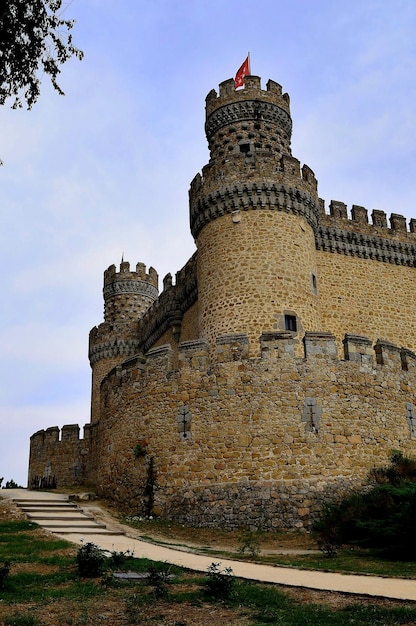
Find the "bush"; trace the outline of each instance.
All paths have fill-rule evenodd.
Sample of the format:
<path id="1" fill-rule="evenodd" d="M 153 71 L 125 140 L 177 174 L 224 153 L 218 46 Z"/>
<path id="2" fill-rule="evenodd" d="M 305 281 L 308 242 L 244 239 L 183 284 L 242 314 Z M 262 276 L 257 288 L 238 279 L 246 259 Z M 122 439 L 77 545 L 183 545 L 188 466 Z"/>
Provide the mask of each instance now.
<path id="1" fill-rule="evenodd" d="M 259 555 L 260 551 L 260 543 L 258 533 L 250 530 L 245 530 L 239 539 L 240 547 L 239 545 L 238 552 L 242 554 L 246 552 L 253 558 L 255 558 Z"/>
<path id="2" fill-rule="evenodd" d="M 345 498 L 340 502 L 326 505 L 320 517 L 314 526 L 317 536 L 318 544 L 327 556 L 333 556 L 341 544 L 352 544 L 367 548 L 380 549 L 386 557 L 410 560 L 416 559 L 416 540 L 414 529 L 416 518 L 416 462 L 395 452 L 388 467 L 375 469 L 369 474 L 374 483 L 367 488 L 356 492 Z"/>
<path id="3" fill-rule="evenodd" d="M 3 590 L 5 587 L 7 577 L 8 578 L 10 571 L 10 562 L 6 561 L 6 563 L 5 561 L 1 567 L 0 565 L 0 590 Z"/>
<path id="4" fill-rule="evenodd" d="M 9 489 L 24 488 L 18 484 L 12 479 L 11 478 L 8 482 L 7 480 L 4 486 L 3 489 Z M 0 481 L 0 487 L 3 480 L 3 478 L 1 478 Z"/>
<path id="5" fill-rule="evenodd" d="M 102 572 L 104 567 L 105 559 L 103 551 L 95 544 L 91 542 L 89 542 L 80 547 L 77 553 L 76 560 L 79 576 L 85 578 L 91 578 L 98 577 Z"/>
<path id="6" fill-rule="evenodd" d="M 160 599 L 166 599 L 168 596 L 168 587 L 167 587 L 170 576 L 170 567 L 166 564 L 154 565 L 152 564 L 149 568 L 149 575 L 147 581 L 149 585 L 153 587 L 153 594 L 155 598 Z"/>
<path id="7" fill-rule="evenodd" d="M 205 582 L 205 588 L 208 595 L 216 599 L 224 600 L 230 598 L 232 593 L 235 581 L 232 569 L 228 567 L 221 570 L 221 563 L 212 563 L 207 570 L 207 576 Z"/>

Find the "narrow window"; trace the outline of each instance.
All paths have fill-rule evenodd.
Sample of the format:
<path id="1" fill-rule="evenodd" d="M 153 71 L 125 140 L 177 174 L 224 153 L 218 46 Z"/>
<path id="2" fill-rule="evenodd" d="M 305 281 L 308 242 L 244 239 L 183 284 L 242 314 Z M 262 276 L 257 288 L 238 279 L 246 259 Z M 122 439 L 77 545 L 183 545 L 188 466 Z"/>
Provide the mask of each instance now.
<path id="1" fill-rule="evenodd" d="M 285 329 L 290 331 L 297 332 L 297 323 L 296 316 L 292 315 L 285 315 Z"/>
<path id="2" fill-rule="evenodd" d="M 317 294 L 317 282 L 316 275 L 313 273 L 312 272 L 311 279 L 312 285 L 312 289 L 313 293 Z"/>

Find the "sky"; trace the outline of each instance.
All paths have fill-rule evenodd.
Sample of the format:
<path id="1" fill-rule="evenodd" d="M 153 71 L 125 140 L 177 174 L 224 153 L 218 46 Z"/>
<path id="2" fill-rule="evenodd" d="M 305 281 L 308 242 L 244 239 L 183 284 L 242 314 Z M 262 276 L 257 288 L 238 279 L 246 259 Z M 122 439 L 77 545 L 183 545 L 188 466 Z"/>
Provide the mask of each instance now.
<path id="1" fill-rule="evenodd" d="M 168 271 L 174 275 L 195 251 L 188 220 L 188 186 L 209 158 L 204 131 L 205 96 L 222 81 L 232 77 L 250 51 L 252 73 L 262 77 L 263 88 L 271 77 L 290 95 L 293 124 L 292 152 L 301 162 L 309 165 L 316 174 L 320 196 L 328 206 L 331 199 L 375 209 L 416 218 L 415 168 L 416 164 L 416 3 L 412 0 L 154 0 L 76 0 L 65 3 L 65 17 L 76 19 L 72 39 L 86 54 L 82 62 L 74 59 L 64 65 L 58 82 L 66 94 L 60 97 L 44 78 L 39 101 L 31 111 L 1 108 L 0 156 L 4 163 L 0 170 L 0 254 L 4 274 L 1 292 L 0 325 L 0 476 L 26 486 L 30 435 L 40 429 L 74 423 L 88 424 L 91 374 L 88 359 L 88 332 L 103 321 L 102 281 L 104 269 L 125 259 L 133 266 L 139 261 L 158 270 L 160 286 Z"/>

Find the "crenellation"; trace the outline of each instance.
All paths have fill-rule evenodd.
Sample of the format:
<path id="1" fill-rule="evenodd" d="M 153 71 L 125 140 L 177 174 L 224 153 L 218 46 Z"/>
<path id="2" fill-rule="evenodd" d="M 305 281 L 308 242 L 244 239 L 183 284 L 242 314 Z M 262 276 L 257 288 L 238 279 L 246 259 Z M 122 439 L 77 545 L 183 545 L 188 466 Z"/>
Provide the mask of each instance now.
<path id="1" fill-rule="evenodd" d="M 262 361 L 272 361 L 281 358 L 294 358 L 294 348 L 295 342 L 294 333 L 290 331 L 279 331 L 275 332 L 263 332 L 260 338 L 260 352 Z"/>
<path id="2" fill-rule="evenodd" d="M 179 362 L 179 367 L 187 367 L 200 370 L 208 369 L 209 363 L 209 356 L 208 345 L 206 341 L 202 339 L 197 339 L 179 343 L 179 352 L 178 356 Z"/>
<path id="3" fill-rule="evenodd" d="M 375 227 L 384 229 L 387 228 L 387 217 L 385 212 L 383 211 L 374 209 L 372 212 L 372 222 Z"/>
<path id="4" fill-rule="evenodd" d="M 366 208 L 358 205 L 352 205 L 351 214 L 352 212 L 352 220 L 356 222 L 364 224 L 368 224 L 368 212 Z"/>
<path id="5" fill-rule="evenodd" d="M 397 214 L 391 214 L 390 220 L 391 228 L 392 230 L 407 233 L 406 219 L 405 217 Z"/>
<path id="6" fill-rule="evenodd" d="M 345 360 L 356 362 L 361 364 L 365 364 L 371 367 L 373 366 L 373 359 L 374 355 L 372 342 L 368 337 L 357 335 L 347 333 L 343 339 L 344 355 Z"/>
<path id="7" fill-rule="evenodd" d="M 347 207 L 345 203 L 333 200 L 332 199 L 329 206 L 330 210 L 330 213 L 331 217 L 340 218 L 338 219 L 343 219 L 343 220 L 348 218 L 347 213 Z"/>
<path id="8" fill-rule="evenodd" d="M 382 339 L 378 339 L 374 347 L 375 352 L 376 356 L 376 361 L 378 365 L 382 365 L 394 369 L 403 369 L 403 361 L 401 355 L 401 349 L 396 345 L 391 342 Z"/>
<path id="9" fill-rule="evenodd" d="M 402 369 L 405 371 L 409 371 L 416 372 L 416 354 L 412 351 L 407 348 L 402 347 L 400 351 Z"/>
<path id="10" fill-rule="evenodd" d="M 54 442 L 58 442 L 59 441 L 60 433 L 60 429 L 56 426 L 52 427 L 48 427 L 44 432 L 44 438 L 45 442 L 50 444 Z"/>
<path id="11" fill-rule="evenodd" d="M 338 355 L 335 336 L 331 333 L 325 332 L 306 332 L 303 339 L 304 343 L 305 359 L 316 358 L 329 358 L 334 359 L 338 358 Z"/>
<path id="12" fill-rule="evenodd" d="M 236 334 L 219 336 L 216 341 L 216 350 L 218 362 L 240 361 L 249 357 L 249 339 L 246 334 L 240 333 L 242 334 Z"/>
<path id="13" fill-rule="evenodd" d="M 61 438 L 62 442 L 75 441 L 79 441 L 80 437 L 79 438 L 80 432 L 80 428 L 78 424 L 72 424 L 68 425 L 64 425 L 61 430 Z"/>

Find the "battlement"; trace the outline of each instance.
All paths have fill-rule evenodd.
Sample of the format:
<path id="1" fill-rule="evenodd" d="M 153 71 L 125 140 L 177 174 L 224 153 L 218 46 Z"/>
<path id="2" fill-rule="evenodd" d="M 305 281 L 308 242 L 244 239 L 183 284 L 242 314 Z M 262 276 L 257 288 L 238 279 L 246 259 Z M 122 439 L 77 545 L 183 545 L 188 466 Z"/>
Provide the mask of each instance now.
<path id="1" fill-rule="evenodd" d="M 150 267 L 148 273 L 146 273 L 146 265 L 140 262 L 136 263 L 136 271 L 130 271 L 130 263 L 124 260 L 120 265 L 120 270 L 118 273 L 114 264 L 112 264 L 104 273 L 104 289 L 108 286 L 113 284 L 118 281 L 132 281 L 139 280 L 148 283 L 157 289 L 158 289 L 158 275 L 156 271 L 153 267 Z"/>
<path id="2" fill-rule="evenodd" d="M 290 99 L 287 93 L 282 94 L 282 86 L 276 82 L 269 79 L 266 85 L 266 90 L 261 89 L 261 78 L 258 76 L 251 75 L 245 77 L 244 88 L 236 90 L 235 85 L 235 81 L 231 78 L 224 81 L 219 84 L 219 95 L 213 88 L 206 97 L 206 109 L 207 117 L 215 111 L 223 106 L 237 101 L 248 100 L 260 100 L 274 104 L 284 110 L 290 115 Z"/>
<path id="3" fill-rule="evenodd" d="M 36 432 L 30 437 L 31 445 L 49 445 L 72 442 L 89 442 L 91 438 L 91 425 L 87 424 L 84 426 L 83 437 L 80 437 L 80 426 L 77 424 L 70 424 L 68 425 L 63 425 L 61 429 L 57 426 L 50 427 L 44 430 L 43 429 Z"/>
<path id="4" fill-rule="evenodd" d="M 140 346 L 143 352 L 149 350 L 155 343 L 168 329 L 172 329 L 174 336 L 179 336 L 182 319 L 184 314 L 197 300 L 198 295 L 197 288 L 197 279 L 196 264 L 197 255 L 195 252 L 184 267 L 176 273 L 176 282 L 173 286 L 171 274 L 169 274 L 164 278 L 163 285 L 164 288 L 159 297 L 140 320 L 138 328 L 138 337 L 140 337 Z"/>
<path id="5" fill-rule="evenodd" d="M 389 218 L 385 212 L 380 210 L 374 209 L 371 214 L 371 224 L 369 220 L 368 210 L 364 207 L 359 205 L 352 205 L 349 216 L 347 205 L 343 202 L 332 200 L 329 204 L 329 214 L 326 213 L 324 200 L 320 199 L 320 223 L 323 225 L 331 225 L 353 229 L 357 232 L 370 233 L 374 233 L 383 236 L 404 236 L 411 239 L 416 239 L 416 218 L 409 219 L 409 228 L 407 228 L 406 217 L 392 212 Z"/>
<path id="6" fill-rule="evenodd" d="M 291 368 L 307 363 L 313 368 L 320 368 L 319 362 L 327 361 L 333 367 L 349 362 L 357 366 L 360 372 L 376 375 L 377 372 L 388 371 L 407 372 L 416 377 L 416 354 L 408 349 L 379 338 L 374 345 L 366 336 L 346 334 L 343 340 L 343 358 L 339 358 L 335 335 L 325 332 L 306 332 L 303 341 L 304 357 L 295 357 L 295 344 L 299 343 L 291 331 L 265 332 L 260 338 L 260 358 L 249 358 L 249 338 L 245 333 L 221 336 L 217 338 L 214 358 L 210 359 L 208 344 L 203 340 L 187 341 L 179 344 L 177 361 L 170 344 L 159 346 L 148 351 L 144 357 L 129 359 L 111 371 L 103 380 L 103 384 L 111 387 L 114 377 L 130 379 L 131 375 L 136 376 L 158 376 L 187 368 L 195 369 L 206 372 L 214 367 L 234 362 L 243 362 L 250 363 L 252 367 L 268 367 L 274 363 L 291 363 Z"/>

